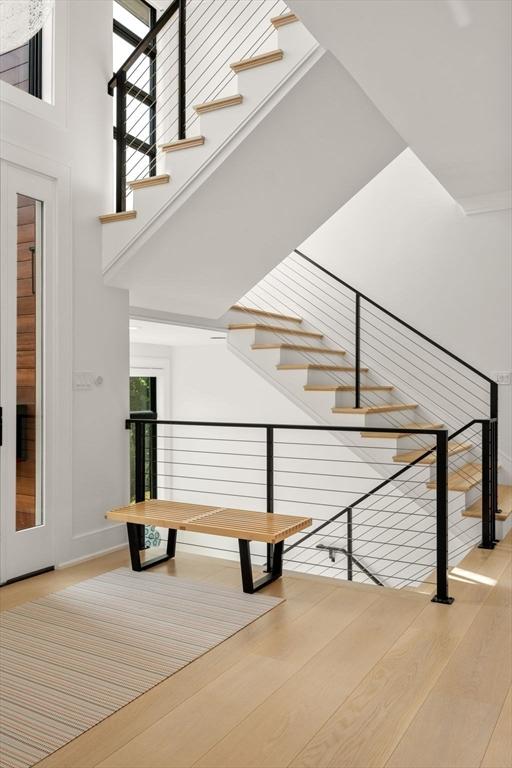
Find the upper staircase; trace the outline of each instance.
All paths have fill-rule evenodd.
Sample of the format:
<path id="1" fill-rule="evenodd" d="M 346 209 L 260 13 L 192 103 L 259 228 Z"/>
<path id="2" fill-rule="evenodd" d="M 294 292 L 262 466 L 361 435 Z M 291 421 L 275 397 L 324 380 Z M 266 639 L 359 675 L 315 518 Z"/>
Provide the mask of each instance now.
<path id="1" fill-rule="evenodd" d="M 103 265 L 106 284 L 129 289 L 131 306 L 216 319 L 234 300 L 262 278 L 288 252 L 336 211 L 406 147 L 403 141 L 333 56 L 322 49 L 296 16 L 288 12 L 283 3 L 262 2 L 255 11 L 246 3 L 216 2 L 201 42 L 192 33 L 203 21 L 206 3 L 182 1 L 157 34 L 157 60 L 173 55 L 173 26 L 180 8 L 186 7 L 188 33 L 185 39 L 186 80 L 181 100 L 185 102 L 184 137 L 177 134 L 177 123 L 165 114 L 175 100 L 176 82 L 157 78 L 156 107 L 156 130 L 153 143 L 144 138 L 150 174 L 132 177 L 130 164 L 118 162 L 117 183 L 118 211 L 100 216 L 103 228 Z M 116 73 L 111 88 L 117 99 L 124 80 L 127 93 L 137 93 L 132 75 L 138 64 L 134 53 L 128 66 Z M 126 124 L 125 155 L 137 154 L 142 142 L 121 110 L 116 127 Z M 224 19 L 237 6 L 246 15 L 233 34 Z M 216 70 L 213 89 L 211 71 L 214 61 Z M 151 41 L 144 41 L 138 58 Z M 225 45 L 233 58 L 225 58 Z M 232 37 L 240 42 L 229 48 Z"/>

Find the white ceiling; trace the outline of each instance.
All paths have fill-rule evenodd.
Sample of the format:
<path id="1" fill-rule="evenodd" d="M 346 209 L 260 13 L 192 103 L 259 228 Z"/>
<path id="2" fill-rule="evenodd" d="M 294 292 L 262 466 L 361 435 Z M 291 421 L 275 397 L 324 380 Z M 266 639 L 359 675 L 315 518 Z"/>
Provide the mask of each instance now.
<path id="1" fill-rule="evenodd" d="M 512 47 L 511 42 L 512 4 L 506 0 L 329 0 L 290 0 L 289 4 L 321 44 L 330 50 L 349 71 L 384 115 L 451 195 L 467 208 L 472 207 L 469 198 L 492 198 L 497 204 L 511 186 L 512 109 L 511 104 Z"/>
<path id="2" fill-rule="evenodd" d="M 225 344 L 226 334 L 219 331 L 160 323 L 132 319 L 130 323 L 130 343 L 153 344 L 167 346 L 191 346 L 211 344 Z"/>

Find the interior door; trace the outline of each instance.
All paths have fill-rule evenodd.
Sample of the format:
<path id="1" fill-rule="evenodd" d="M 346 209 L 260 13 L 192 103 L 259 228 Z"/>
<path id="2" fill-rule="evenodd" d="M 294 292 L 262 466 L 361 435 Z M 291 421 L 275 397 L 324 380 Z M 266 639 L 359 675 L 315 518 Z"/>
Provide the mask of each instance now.
<path id="1" fill-rule="evenodd" d="M 0 400 L 2 408 L 2 445 L 0 451 L 0 540 L 1 546 L 0 579 L 3 583 L 51 568 L 54 561 L 52 527 L 52 516 L 46 504 L 46 484 L 45 343 L 45 252 L 49 245 L 52 227 L 51 204 L 46 185 L 36 178 L 9 167 L 2 183 L 2 235 L 0 287 Z"/>

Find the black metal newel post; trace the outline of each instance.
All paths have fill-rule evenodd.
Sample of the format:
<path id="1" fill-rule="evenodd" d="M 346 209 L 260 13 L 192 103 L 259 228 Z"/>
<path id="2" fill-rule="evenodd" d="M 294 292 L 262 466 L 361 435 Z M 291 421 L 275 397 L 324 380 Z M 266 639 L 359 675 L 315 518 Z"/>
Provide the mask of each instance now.
<path id="1" fill-rule="evenodd" d="M 491 517 L 492 535 L 493 541 L 496 541 L 495 524 L 498 506 L 498 386 L 497 382 L 491 382 L 490 387 L 490 411 L 491 425 L 490 455 L 491 489 Z"/>
<path id="2" fill-rule="evenodd" d="M 178 63 L 178 139 L 182 139 L 186 138 L 186 0 L 180 0 L 179 5 L 178 40 L 178 54 L 179 58 Z"/>
<path id="3" fill-rule="evenodd" d="M 352 508 L 347 509 L 347 579 L 351 581 L 353 580 L 353 539 L 352 516 Z"/>
<path id="4" fill-rule="evenodd" d="M 361 298 L 360 294 L 356 292 L 355 299 L 355 375 L 355 408 L 360 408 L 360 332 L 360 302 Z"/>
<path id="5" fill-rule="evenodd" d="M 124 70 L 119 70 L 116 79 L 116 183 L 116 211 L 121 212 L 126 210 L 126 74 Z"/>
<path id="6" fill-rule="evenodd" d="M 436 585 L 436 594 L 431 600 L 438 603 L 449 604 L 454 603 L 454 598 L 449 597 L 448 590 L 448 431 L 437 432 L 436 439 Z"/>
<path id="7" fill-rule="evenodd" d="M 274 431 L 273 427 L 266 426 L 266 483 L 267 503 L 266 505 L 267 513 L 274 513 Z M 273 545 L 267 543 L 266 572 L 271 572 L 273 560 Z"/>
<path id="8" fill-rule="evenodd" d="M 479 547 L 486 549 L 493 549 L 495 545 L 494 542 L 492 492 L 492 486 L 491 445 L 491 422 L 487 421 L 482 421 L 482 500 L 481 504 L 482 532 L 482 539 Z"/>
<path id="9" fill-rule="evenodd" d="M 135 421 L 135 502 L 140 502 L 145 500 L 145 480 L 146 476 L 145 469 L 145 445 L 146 425 L 144 421 Z M 145 526 L 139 525 L 137 529 L 139 549 L 144 549 L 145 545 Z"/>

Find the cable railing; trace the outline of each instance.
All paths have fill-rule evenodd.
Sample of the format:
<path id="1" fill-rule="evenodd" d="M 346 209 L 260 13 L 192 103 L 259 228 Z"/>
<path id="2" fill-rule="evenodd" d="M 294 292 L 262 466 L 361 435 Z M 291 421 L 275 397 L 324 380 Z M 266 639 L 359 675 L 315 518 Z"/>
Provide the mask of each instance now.
<path id="1" fill-rule="evenodd" d="M 216 99 L 232 90 L 236 75 L 228 64 L 249 57 L 264 49 L 274 32 L 269 22 L 270 18 L 285 13 L 288 9 L 282 0 L 174 0 L 109 81 L 108 90 L 115 97 L 114 138 L 116 142 L 115 174 L 116 180 L 116 211 L 125 211 L 131 191 L 129 182 L 157 174 L 160 169 L 159 145 L 192 136 L 197 129 L 198 116 L 193 105 Z"/>
<path id="2" fill-rule="evenodd" d="M 432 445 L 424 455 L 398 469 L 396 463 L 383 457 L 372 462 L 360 458 L 359 451 L 364 441 L 360 426 L 333 426 L 158 420 L 137 416 L 125 423 L 133 433 L 132 475 L 135 479 L 135 501 L 154 498 L 287 514 L 304 514 L 313 519 L 313 528 L 291 538 L 285 550 L 285 568 L 294 571 L 397 588 L 427 587 L 435 592 L 435 601 L 448 603 L 448 566 L 457 564 L 471 547 L 480 540 L 483 547 L 494 547 L 494 515 L 490 501 L 491 472 L 484 473 L 482 491 L 482 520 L 463 518 L 464 503 L 459 494 L 449 499 L 448 476 L 455 466 L 456 457 L 449 457 L 449 437 L 446 429 L 425 429 L 395 428 L 406 440 L 418 433 Z M 184 548 L 234 559 L 236 550 L 214 536 L 179 534 L 179 544 Z M 464 428 L 471 440 L 490 440 L 491 422 L 483 420 L 470 423 Z M 271 568 L 273 547 L 255 542 L 254 560 L 261 568 Z M 378 437 L 387 427 L 369 427 L 364 430 Z M 435 462 L 424 466 L 422 459 L 435 456 Z M 485 460 L 485 448 L 482 442 L 481 453 Z M 162 541 L 168 535 L 161 530 Z"/>
<path id="3" fill-rule="evenodd" d="M 323 334 L 322 345 L 346 351 L 340 370 L 322 370 L 322 382 L 328 382 L 335 393 L 336 403 L 358 409 L 399 404 L 416 404 L 416 408 L 379 413 L 379 424 L 388 424 L 391 432 L 411 423 L 414 412 L 414 422 L 445 426 L 453 438 L 450 448 L 459 473 L 464 474 L 466 464 L 481 462 L 479 451 L 472 446 L 456 445 L 455 439 L 465 425 L 479 419 L 489 421 L 489 451 L 488 464 L 493 477 L 490 486 L 490 500 L 495 515 L 497 508 L 498 486 L 498 385 L 489 377 L 300 252 L 296 251 L 275 268 L 237 303 L 249 312 L 253 309 L 302 317 L 304 329 L 318 331 Z M 272 334 L 276 340 L 285 343 L 290 341 L 285 328 L 274 330 L 277 322 L 256 314 L 253 320 L 263 327 L 273 326 Z M 318 361 L 313 352 L 296 350 L 294 356 L 312 367 Z M 409 443 L 409 447 L 419 450 L 429 446 L 424 436 L 419 433 Z M 376 448 L 373 443 L 370 451 L 362 446 L 360 455 L 370 457 Z"/>

